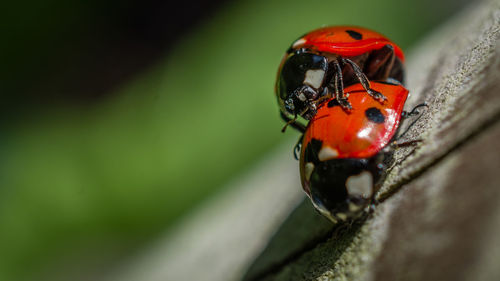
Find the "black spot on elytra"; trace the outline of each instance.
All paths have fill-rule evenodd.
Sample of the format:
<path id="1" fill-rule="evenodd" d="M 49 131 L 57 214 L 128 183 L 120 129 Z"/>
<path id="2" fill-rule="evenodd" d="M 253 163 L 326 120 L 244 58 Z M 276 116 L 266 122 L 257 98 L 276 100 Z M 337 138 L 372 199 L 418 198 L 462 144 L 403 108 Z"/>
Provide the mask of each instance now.
<path id="1" fill-rule="evenodd" d="M 375 123 L 384 123 L 385 119 L 385 117 L 378 108 L 373 107 L 368 109 L 365 112 L 366 117 L 371 121 Z"/>
<path id="2" fill-rule="evenodd" d="M 335 106 L 339 106 L 340 105 L 338 101 L 336 100 L 338 99 L 333 99 L 329 101 L 327 105 L 328 108 L 331 108 Z"/>
<path id="3" fill-rule="evenodd" d="M 304 158 L 305 163 L 310 162 L 316 164 L 320 162 L 318 158 L 318 154 L 322 146 L 323 141 L 316 139 L 313 138 L 307 145 L 305 149 Z"/>
<path id="4" fill-rule="evenodd" d="M 346 30 L 346 31 L 349 35 L 352 38 L 356 40 L 361 40 L 362 38 L 362 34 L 358 32 L 351 30 Z"/>

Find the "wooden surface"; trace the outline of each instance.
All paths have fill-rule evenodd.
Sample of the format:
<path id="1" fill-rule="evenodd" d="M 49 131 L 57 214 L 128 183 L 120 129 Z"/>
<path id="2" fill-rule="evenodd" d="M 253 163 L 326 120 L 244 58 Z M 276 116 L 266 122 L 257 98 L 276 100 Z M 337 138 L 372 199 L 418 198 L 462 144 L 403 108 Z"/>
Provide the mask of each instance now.
<path id="1" fill-rule="evenodd" d="M 113 280 L 429 280 L 500 280 L 500 121 L 500 1 L 486 1 L 469 8 L 446 25 L 438 30 L 409 53 L 407 79 L 411 95 L 407 104 L 407 109 L 424 101 L 429 102 L 429 108 L 406 135 L 406 139 L 423 139 L 418 146 L 398 150 L 395 155 L 396 160 L 378 196 L 382 202 L 372 215 L 350 225 L 333 225 L 315 213 L 308 201 L 300 202 L 303 198 L 298 177 L 298 163 L 291 158 L 292 143 L 287 144 L 242 180 L 232 184 L 231 190 L 201 207 L 174 232 L 168 235 L 124 268 L 119 268 Z"/>

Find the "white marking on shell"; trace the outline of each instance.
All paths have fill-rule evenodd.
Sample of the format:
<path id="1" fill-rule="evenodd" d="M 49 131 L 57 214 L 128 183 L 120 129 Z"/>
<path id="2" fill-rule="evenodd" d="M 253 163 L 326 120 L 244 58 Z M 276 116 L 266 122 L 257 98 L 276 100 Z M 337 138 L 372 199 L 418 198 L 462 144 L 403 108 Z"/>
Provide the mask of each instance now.
<path id="1" fill-rule="evenodd" d="M 298 96 L 299 100 L 304 102 L 306 100 L 306 96 L 302 93 L 299 95 Z"/>
<path id="2" fill-rule="evenodd" d="M 364 171 L 359 174 L 350 176 L 347 180 L 345 185 L 350 196 L 361 196 L 364 198 L 368 198 L 372 196 L 373 190 L 373 178 L 370 172 Z"/>
<path id="3" fill-rule="evenodd" d="M 344 213 L 336 213 L 336 217 L 337 217 L 343 221 L 345 221 L 347 219 L 347 215 Z"/>
<path id="4" fill-rule="evenodd" d="M 370 126 L 367 127 L 358 132 L 357 137 L 361 139 L 366 138 L 368 137 L 374 128 Z"/>
<path id="5" fill-rule="evenodd" d="M 301 38 L 299 39 L 293 43 L 292 48 L 296 48 L 296 47 L 305 43 L 307 41 L 303 38 Z"/>
<path id="6" fill-rule="evenodd" d="M 349 205 L 349 211 L 351 212 L 355 212 L 361 209 L 361 207 L 352 202 L 350 202 Z"/>
<path id="7" fill-rule="evenodd" d="M 304 172 L 306 181 L 309 181 L 312 173 L 314 169 L 315 165 L 311 162 L 309 162 L 305 164 L 305 167 Z"/>
<path id="8" fill-rule="evenodd" d="M 328 146 L 324 146 L 326 147 L 322 147 L 318 154 L 318 158 L 320 161 L 324 161 L 336 158 L 339 154 L 337 150 Z"/>
<path id="9" fill-rule="evenodd" d="M 305 74 L 305 78 L 303 83 L 317 89 L 320 87 L 323 81 L 325 75 L 325 71 L 321 69 L 309 69 Z"/>

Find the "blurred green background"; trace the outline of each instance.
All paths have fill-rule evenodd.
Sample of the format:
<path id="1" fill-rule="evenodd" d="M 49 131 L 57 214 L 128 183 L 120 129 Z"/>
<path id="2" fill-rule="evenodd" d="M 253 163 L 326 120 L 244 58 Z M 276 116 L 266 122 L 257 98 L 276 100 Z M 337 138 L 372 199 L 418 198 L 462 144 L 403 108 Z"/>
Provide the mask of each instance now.
<path id="1" fill-rule="evenodd" d="M 204 200 L 220 191 L 229 179 L 237 177 L 281 142 L 299 136 L 290 130 L 284 135 L 280 133 L 281 123 L 273 93 L 275 73 L 283 53 L 292 41 L 307 31 L 324 25 L 351 24 L 369 27 L 386 35 L 407 50 L 422 36 L 461 8 L 466 1 L 446 0 L 401 1 L 397 0 L 362 1 L 200 1 L 182 3 L 154 1 L 85 1 L 80 2 L 55 0 L 29 2 L 9 2 L 2 10 L 1 78 L 0 169 L 0 280 L 69 280 L 96 280 L 94 275 L 109 270 L 169 229 Z"/>

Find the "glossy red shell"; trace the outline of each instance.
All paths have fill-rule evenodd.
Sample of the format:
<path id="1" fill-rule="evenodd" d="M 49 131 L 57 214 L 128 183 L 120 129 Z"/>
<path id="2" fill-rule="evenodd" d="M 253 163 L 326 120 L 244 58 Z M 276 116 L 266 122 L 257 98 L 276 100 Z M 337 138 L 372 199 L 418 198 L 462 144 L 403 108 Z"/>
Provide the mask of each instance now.
<path id="1" fill-rule="evenodd" d="M 296 41 L 292 46 L 293 49 L 308 48 L 319 51 L 332 53 L 347 57 L 360 55 L 373 50 L 377 50 L 388 44 L 394 48 L 396 56 L 404 63 L 404 55 L 400 47 L 381 34 L 365 28 L 350 26 L 334 26 L 317 29 L 308 33 Z M 361 38 L 356 39 L 348 33 L 352 31 L 361 35 Z"/>
<path id="2" fill-rule="evenodd" d="M 387 98 L 386 102 L 381 103 L 366 93 L 361 84 L 356 84 L 349 87 L 345 88 L 345 92 L 349 94 L 349 101 L 351 102 L 353 109 L 347 112 L 337 105 L 332 107 L 328 105 L 333 99 L 322 103 L 318 109 L 317 113 L 310 122 L 304 135 L 302 146 L 302 159 L 306 146 L 314 139 L 322 141 L 322 149 L 326 147 L 337 154 L 336 157 L 331 157 L 330 159 L 349 158 L 366 158 L 374 156 L 390 142 L 396 132 L 400 122 L 404 104 L 408 95 L 408 90 L 402 86 L 375 82 L 371 82 L 371 88 L 384 94 Z M 381 113 L 383 117 L 380 115 L 370 116 L 370 112 Z M 324 162 L 329 159 L 319 159 Z"/>

